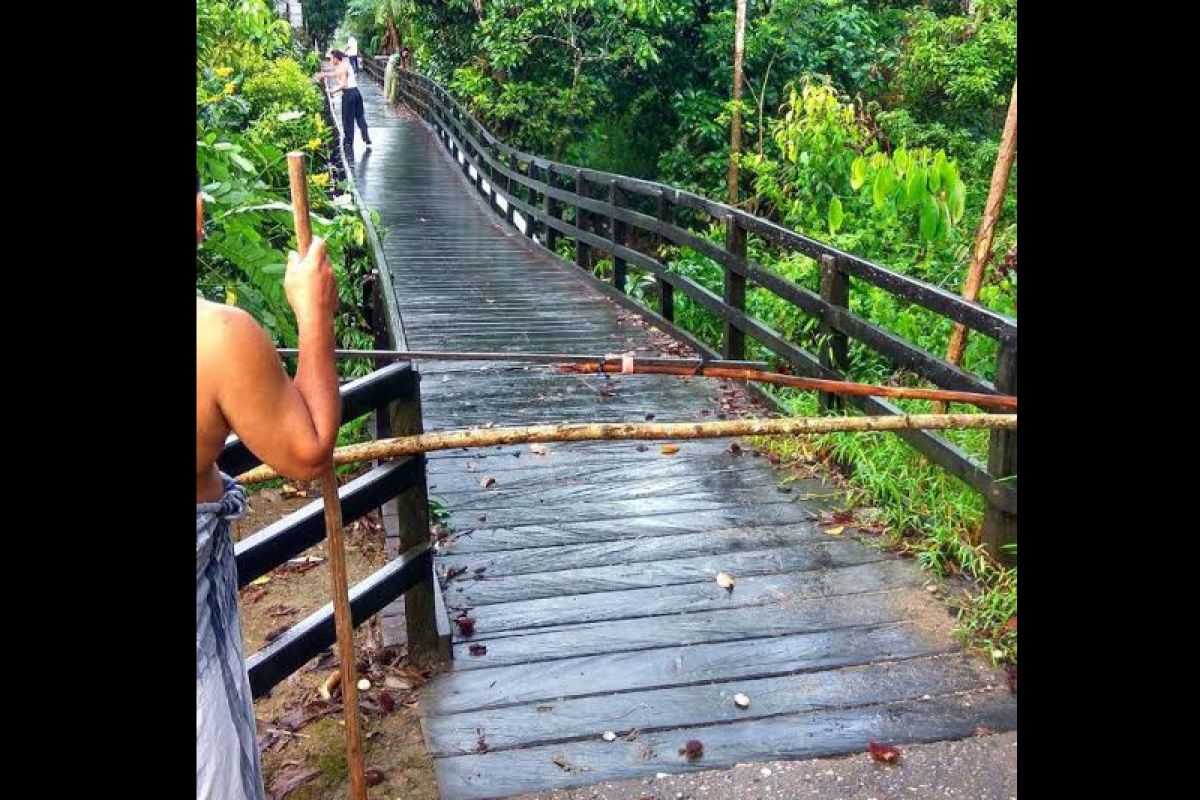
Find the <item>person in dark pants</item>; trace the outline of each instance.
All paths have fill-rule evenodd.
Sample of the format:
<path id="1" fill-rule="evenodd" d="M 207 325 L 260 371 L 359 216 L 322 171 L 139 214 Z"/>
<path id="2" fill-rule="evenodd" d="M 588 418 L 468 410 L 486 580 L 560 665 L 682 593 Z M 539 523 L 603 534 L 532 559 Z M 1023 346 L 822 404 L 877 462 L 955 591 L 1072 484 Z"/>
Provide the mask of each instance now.
<path id="1" fill-rule="evenodd" d="M 317 74 L 316 79 L 334 78 L 339 82 L 336 91 L 341 91 L 343 139 L 343 145 L 348 157 L 353 157 L 353 147 L 355 123 L 357 121 L 365 145 L 371 146 L 365 115 L 365 110 L 361 94 L 357 86 L 356 76 L 349 64 L 345 53 L 339 50 L 334 50 L 330 52 L 330 69 Z"/>

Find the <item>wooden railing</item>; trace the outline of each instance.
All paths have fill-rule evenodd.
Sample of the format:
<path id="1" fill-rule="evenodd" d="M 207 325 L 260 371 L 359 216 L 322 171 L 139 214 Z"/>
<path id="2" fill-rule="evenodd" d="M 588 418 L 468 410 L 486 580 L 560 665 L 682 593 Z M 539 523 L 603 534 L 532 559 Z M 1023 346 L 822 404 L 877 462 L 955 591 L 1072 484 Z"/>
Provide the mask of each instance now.
<path id="1" fill-rule="evenodd" d="M 436 615 L 431 547 L 428 538 L 425 460 L 422 454 L 382 464 L 338 489 L 344 524 L 349 524 L 374 509 L 384 508 L 384 516 L 394 515 L 401 531 L 402 555 L 350 589 L 352 621 L 356 627 L 400 597 L 404 596 L 409 650 L 414 661 L 432 662 L 444 658 L 449 640 L 449 623 L 440 624 Z M 238 543 L 235 547 L 239 589 L 325 539 L 326 535 L 323 501 L 317 500 Z M 336 641 L 331 602 L 292 627 L 246 660 L 253 692 L 257 698 Z M 419 377 L 409 363 L 396 363 L 341 388 L 343 424 L 373 411 L 379 419 L 411 418 L 414 408 L 419 413 Z M 234 476 L 261 463 L 237 437 L 230 437 L 218 461 L 219 469 Z M 405 538 L 414 543 L 404 548 Z"/>
<path id="2" fill-rule="evenodd" d="M 576 264 L 590 270 L 592 248 L 613 256 L 612 291 L 623 295 L 629 269 L 651 274 L 659 287 L 658 322 L 686 335 L 674 323 L 674 296 L 679 291 L 723 321 L 722 356 L 743 359 L 747 335 L 806 376 L 840 379 L 847 364 L 848 341 L 854 338 L 898 368 L 906 369 L 942 388 L 996 394 L 1017 394 L 1017 321 L 940 288 L 840 250 L 729 205 L 658 183 L 556 162 L 511 148 L 485 129 L 441 87 L 422 74 L 401 71 L 398 88 L 400 98 L 430 124 L 474 186 L 509 223 L 554 253 L 560 236 L 574 240 Z M 998 341 L 996 383 L 956 366 L 849 310 L 852 277 Z M 928 432 L 906 431 L 900 434 L 909 444 L 982 495 L 986 503 L 983 540 L 995 555 L 1007 557 L 1001 546 L 1017 542 L 1016 431 L 993 432 L 985 466 L 948 440 Z M 813 355 L 745 311 L 747 284 L 759 286 L 818 320 L 825 344 Z M 653 254 L 629 244 L 634 230 L 641 232 L 640 241 L 688 248 L 720 265 L 724 276 L 721 296 L 674 270 Z M 820 292 L 815 292 L 747 258 L 747 239 L 752 234 L 779 250 L 797 252 L 820 263 Z M 708 227 L 714 220 L 725 225 L 724 247 L 675 222 L 681 208 Z M 870 414 L 903 414 L 900 408 L 879 398 L 846 398 L 849 403 Z M 382 82 L 384 59 L 366 59 L 367 73 Z M 825 395 L 821 404 L 828 409 L 839 407 L 840 399 Z M 574 222 L 564 221 L 564 208 L 575 208 Z"/>

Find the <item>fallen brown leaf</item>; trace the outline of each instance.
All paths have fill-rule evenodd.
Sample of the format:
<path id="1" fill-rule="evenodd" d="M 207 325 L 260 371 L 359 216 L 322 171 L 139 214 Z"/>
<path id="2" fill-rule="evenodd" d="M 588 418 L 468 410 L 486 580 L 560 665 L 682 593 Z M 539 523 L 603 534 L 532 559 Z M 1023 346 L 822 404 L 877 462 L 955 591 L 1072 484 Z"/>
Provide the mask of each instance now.
<path id="1" fill-rule="evenodd" d="M 366 768 L 363 774 L 365 784 L 369 787 L 378 785 L 384 781 L 384 774 L 379 768 Z"/>
<path id="2" fill-rule="evenodd" d="M 286 616 L 297 613 L 298 609 L 293 606 L 282 604 L 276 604 L 266 609 L 266 614 L 271 617 L 277 617 Z"/>
<path id="3" fill-rule="evenodd" d="M 267 643 L 272 642 L 288 631 L 289 628 L 291 627 L 289 623 L 284 623 L 266 632 L 263 640 Z"/>
<path id="4" fill-rule="evenodd" d="M 571 773 L 586 771 L 586 768 L 571 764 L 564 755 L 558 755 L 552 758 L 553 763 L 560 767 L 560 769 Z"/>
<path id="5" fill-rule="evenodd" d="M 395 706 L 395 701 L 391 693 L 385 690 L 386 691 L 381 691 L 379 696 L 380 706 L 385 713 L 393 713 Z"/>
<path id="6" fill-rule="evenodd" d="M 255 603 L 267 593 L 268 589 L 264 586 L 261 586 L 248 589 L 243 592 L 241 598 L 243 604 Z"/>
<path id="7" fill-rule="evenodd" d="M 323 699 L 330 700 L 333 694 L 338 688 L 341 682 L 341 671 L 339 669 L 331 672 L 318 688 L 318 692 Z"/>
<path id="8" fill-rule="evenodd" d="M 680 448 L 678 445 L 670 444 L 666 444 L 661 447 L 660 450 L 661 453 L 667 455 L 673 454 L 679 452 Z"/>
<path id="9" fill-rule="evenodd" d="M 469 653 L 473 656 L 480 656 L 487 653 L 487 647 L 481 644 L 473 644 L 469 646 Z"/>
<path id="10" fill-rule="evenodd" d="M 311 781 L 322 773 L 317 768 L 289 767 L 281 770 L 275 775 L 270 787 L 271 800 L 280 800 L 293 790 Z"/>
<path id="11" fill-rule="evenodd" d="M 480 481 L 481 486 L 486 489 L 496 485 L 496 478 L 490 475 L 485 475 Z"/>
<path id="12" fill-rule="evenodd" d="M 466 637 L 473 635 L 475 628 L 475 619 L 471 617 L 467 616 L 455 620 L 459 628 L 462 635 Z"/>

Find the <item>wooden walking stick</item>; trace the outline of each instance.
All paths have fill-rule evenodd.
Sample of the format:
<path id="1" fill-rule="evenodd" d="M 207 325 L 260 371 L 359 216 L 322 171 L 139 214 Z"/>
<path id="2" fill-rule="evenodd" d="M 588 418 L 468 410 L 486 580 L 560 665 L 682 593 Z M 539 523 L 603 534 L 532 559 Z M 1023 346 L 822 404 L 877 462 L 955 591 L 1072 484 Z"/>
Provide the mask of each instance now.
<path id="1" fill-rule="evenodd" d="M 339 656 L 346 736 L 346 744 L 352 800 L 366 800 L 357 684 L 355 670 L 354 634 L 349 601 L 341 509 L 335 473 L 332 465 L 320 478 L 323 500 L 331 573 L 336 639 Z M 307 189 L 305 157 L 303 153 L 293 152 L 287 155 L 295 227 L 299 254 L 302 258 L 308 251 L 312 239 Z"/>

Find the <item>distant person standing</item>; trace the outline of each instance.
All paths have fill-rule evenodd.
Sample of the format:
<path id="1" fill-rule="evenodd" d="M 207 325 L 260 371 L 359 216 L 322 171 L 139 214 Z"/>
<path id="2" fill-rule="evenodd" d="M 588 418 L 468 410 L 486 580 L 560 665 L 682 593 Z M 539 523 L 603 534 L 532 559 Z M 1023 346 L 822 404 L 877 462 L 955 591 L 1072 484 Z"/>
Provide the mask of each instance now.
<path id="1" fill-rule="evenodd" d="M 350 35 L 347 40 L 345 51 L 355 75 L 359 74 L 359 65 L 358 60 L 359 56 L 357 40 L 353 35 Z"/>
<path id="2" fill-rule="evenodd" d="M 318 80 L 333 77 L 339 82 L 336 90 L 341 91 L 343 135 L 343 146 L 348 158 L 353 158 L 354 122 L 358 121 L 363 141 L 369 147 L 371 143 L 368 132 L 363 101 L 360 91 L 357 87 L 356 76 L 349 64 L 345 52 L 338 50 L 332 50 L 329 55 L 331 69 L 323 71 L 314 76 Z"/>

